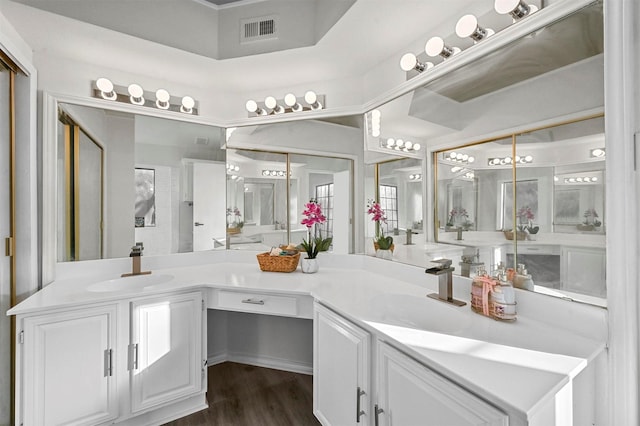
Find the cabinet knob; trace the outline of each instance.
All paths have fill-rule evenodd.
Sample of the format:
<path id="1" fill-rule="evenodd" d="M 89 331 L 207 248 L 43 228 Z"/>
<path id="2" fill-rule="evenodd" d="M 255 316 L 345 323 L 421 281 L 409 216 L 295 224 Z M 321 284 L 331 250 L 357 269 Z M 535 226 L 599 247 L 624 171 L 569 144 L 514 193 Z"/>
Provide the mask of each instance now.
<path id="1" fill-rule="evenodd" d="M 204 226 L 204 224 L 199 222 L 195 222 L 194 225 L 197 226 Z"/>

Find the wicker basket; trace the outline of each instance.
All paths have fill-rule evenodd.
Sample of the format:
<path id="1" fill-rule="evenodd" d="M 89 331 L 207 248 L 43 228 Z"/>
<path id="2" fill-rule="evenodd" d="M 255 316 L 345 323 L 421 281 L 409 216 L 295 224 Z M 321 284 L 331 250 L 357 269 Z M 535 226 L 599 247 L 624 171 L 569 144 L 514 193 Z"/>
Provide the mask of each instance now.
<path id="1" fill-rule="evenodd" d="M 525 232 L 517 231 L 515 235 L 517 240 L 522 241 L 520 240 L 525 240 L 526 238 L 527 233 Z M 503 231 L 504 235 L 507 240 L 513 240 L 514 238 L 514 232 L 512 231 Z"/>
<path id="2" fill-rule="evenodd" d="M 271 256 L 268 251 L 257 255 L 257 259 L 261 270 L 269 272 L 292 272 L 296 270 L 300 256 L 300 252 L 294 255 L 280 256 Z"/>
<path id="3" fill-rule="evenodd" d="M 238 234 L 241 232 L 241 228 L 239 227 L 227 227 L 227 234 L 232 235 Z"/>

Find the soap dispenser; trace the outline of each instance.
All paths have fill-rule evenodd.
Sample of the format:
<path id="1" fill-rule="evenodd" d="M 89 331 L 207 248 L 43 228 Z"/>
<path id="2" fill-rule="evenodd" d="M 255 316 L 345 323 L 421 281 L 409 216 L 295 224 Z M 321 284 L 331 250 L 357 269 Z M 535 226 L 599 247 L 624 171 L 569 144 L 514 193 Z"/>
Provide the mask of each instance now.
<path id="1" fill-rule="evenodd" d="M 494 286 L 489 296 L 489 306 L 491 316 L 496 319 L 506 321 L 514 321 L 516 318 L 516 310 L 515 291 L 511 283 L 507 279 L 505 272 L 501 272 L 496 276 L 498 284 Z"/>
<path id="2" fill-rule="evenodd" d="M 526 269 L 524 264 L 518 264 L 518 268 L 513 280 L 513 287 L 517 288 L 529 290 L 534 290 L 534 283 L 531 276 Z"/>

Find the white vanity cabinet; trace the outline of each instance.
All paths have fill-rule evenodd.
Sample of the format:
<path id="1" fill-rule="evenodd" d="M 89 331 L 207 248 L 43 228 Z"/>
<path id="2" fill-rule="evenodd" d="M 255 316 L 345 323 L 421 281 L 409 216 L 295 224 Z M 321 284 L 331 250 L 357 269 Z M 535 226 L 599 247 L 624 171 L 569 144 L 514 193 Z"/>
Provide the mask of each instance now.
<path id="1" fill-rule="evenodd" d="M 135 413 L 200 392 L 205 382 L 206 367 L 202 352 L 202 323 L 204 304 L 200 291 L 190 293 L 141 299 L 131 302 L 131 343 L 129 347 L 129 365 L 131 381 L 131 411 Z"/>
<path id="2" fill-rule="evenodd" d="M 18 380 L 23 393 L 17 393 L 17 398 L 21 400 L 21 424 L 34 426 L 60 424 L 87 425 L 99 424 L 115 419 L 118 415 L 116 376 L 117 349 L 116 342 L 116 330 L 117 306 L 113 304 L 26 317 L 22 322 L 22 329 L 19 333 L 19 339 L 22 343 L 19 347 L 22 356 L 18 358 Z"/>
<path id="3" fill-rule="evenodd" d="M 45 312 L 19 315 L 17 319 L 19 342 L 17 368 L 17 424 L 32 425 L 45 425 L 160 424 L 205 407 L 206 373 L 204 300 L 202 290 L 117 300 L 107 304 L 85 305 L 81 308 L 68 308 Z"/>
<path id="4" fill-rule="evenodd" d="M 314 414 L 323 425 L 342 426 L 371 423 L 370 402 L 370 337 L 369 333 L 354 325 L 328 309 L 316 303 L 315 307 L 314 330 Z"/>
<path id="5" fill-rule="evenodd" d="M 376 396 L 373 416 L 375 426 L 408 425 L 437 426 L 445 425 L 470 426 L 484 425 L 489 426 L 507 426 L 509 422 L 507 415 L 450 381 L 385 343 L 377 342 Z"/>
<path id="6" fill-rule="evenodd" d="M 605 252 L 604 248 L 592 247 L 562 246 L 562 252 L 561 273 L 562 289 L 569 291 L 601 297 L 606 296 L 605 280 L 606 260 Z"/>

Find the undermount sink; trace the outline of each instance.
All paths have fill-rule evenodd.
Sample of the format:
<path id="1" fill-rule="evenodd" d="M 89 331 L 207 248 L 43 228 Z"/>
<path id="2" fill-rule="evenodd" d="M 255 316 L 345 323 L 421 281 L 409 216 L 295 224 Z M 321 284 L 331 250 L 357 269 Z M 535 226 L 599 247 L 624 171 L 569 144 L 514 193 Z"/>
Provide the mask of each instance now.
<path id="1" fill-rule="evenodd" d="M 87 290 L 91 292 L 105 292 L 124 291 L 139 290 L 147 287 L 164 283 L 171 281 L 174 277 L 173 275 L 163 274 L 159 275 L 150 274 L 146 275 L 140 275 L 127 277 L 123 277 L 99 282 L 90 285 Z"/>
<path id="2" fill-rule="evenodd" d="M 376 312 L 376 319 L 382 322 L 411 328 L 444 333 L 456 334 L 470 327 L 472 323 L 469 313 L 469 305 L 459 307 L 431 299 L 426 296 L 428 292 L 426 289 L 424 297 L 399 294 L 390 294 L 375 296 L 372 302 L 372 312 Z"/>

